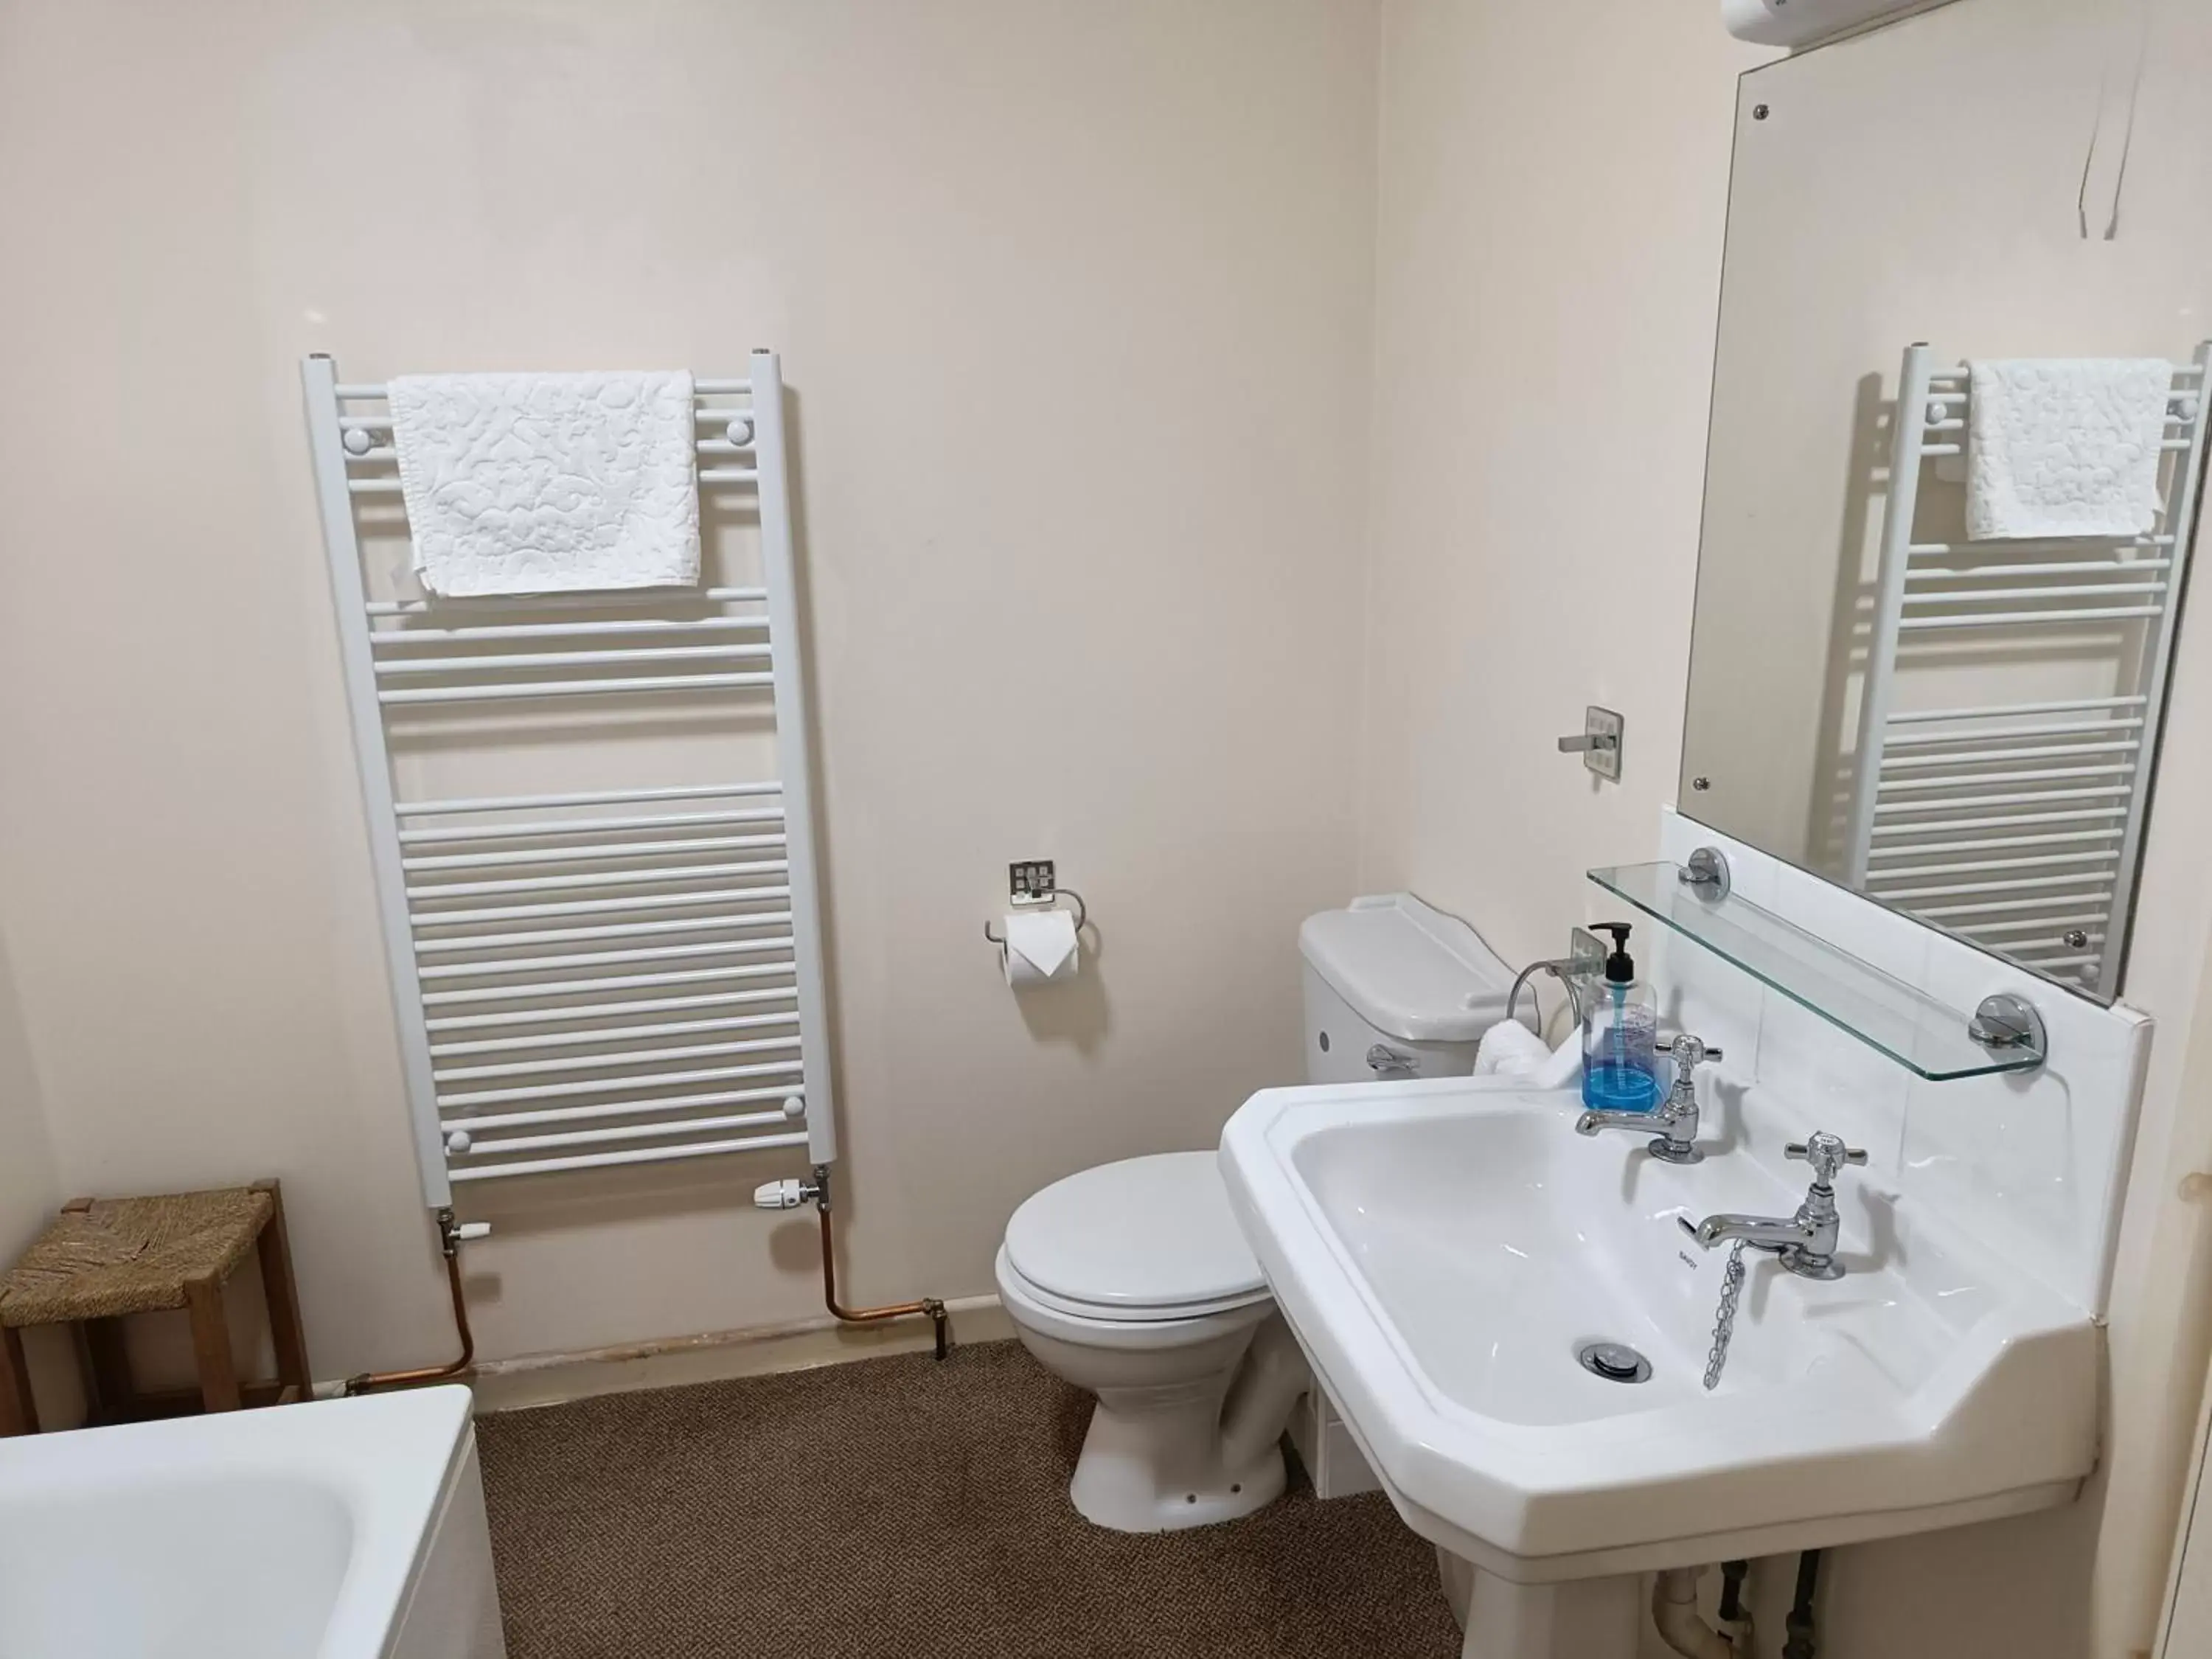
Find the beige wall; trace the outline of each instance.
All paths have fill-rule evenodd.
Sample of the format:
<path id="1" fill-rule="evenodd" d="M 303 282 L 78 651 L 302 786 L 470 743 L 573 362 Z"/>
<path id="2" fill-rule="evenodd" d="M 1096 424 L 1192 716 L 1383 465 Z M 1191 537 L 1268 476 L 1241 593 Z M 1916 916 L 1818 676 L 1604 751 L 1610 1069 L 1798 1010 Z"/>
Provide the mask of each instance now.
<path id="1" fill-rule="evenodd" d="M 2172 1170 L 2212 1171 L 2212 951 L 2200 965 L 2197 1006 L 2188 1027 L 2182 1070 L 2184 1097 L 2196 1103 L 2184 1133 L 2162 1143 L 2155 1133 L 2145 1133 L 2142 1151 L 2148 1176 L 2138 1244 L 2155 1231 L 2170 1230 L 2182 1276 L 2199 1276 L 2182 1304 L 2183 1325 L 2166 1338 L 2179 1357 L 2203 1350 L 2207 1289 L 2203 1230 L 2196 1224 L 2201 1198 L 2185 1202 Z M 2148 1449 L 2166 1457 L 2166 1465 L 2149 1471 L 2156 1478 L 2179 1477 L 2191 1452 L 2199 1460 L 2190 1474 L 2182 1504 L 2188 1537 L 2185 1556 L 2178 1537 L 2172 1622 L 2160 1659 L 2185 1659 L 2212 1650 L 2212 1468 L 2203 1462 L 2212 1399 L 2203 1401 L 2181 1455 L 2172 1456 L 2173 1440 L 2143 1435 L 2130 1443 L 2131 1465 Z M 2141 1325 L 2128 1361 L 2130 1369 L 2162 1386 L 2154 1401 L 2161 1431 L 2169 1437 L 2175 1431 L 2174 1414 L 2186 1405 L 2191 1391 L 2178 1362 L 2155 1353 L 2159 1343 L 2141 1341 Z M 2127 1535 L 2114 1532 L 2116 1551 L 2137 1547 L 2154 1557 L 2142 1566 L 2152 1566 L 2164 1506 L 2153 1503 Z M 2114 1515 L 2112 1522 L 2124 1527 L 2129 1518 Z"/>
<path id="2" fill-rule="evenodd" d="M 22 1024 L 3 918 L 0 915 L 0 1261 L 10 1261 L 45 1226 L 65 1196 L 56 1164 L 34 1057 Z M 39 1407 L 48 1423 L 74 1422 L 81 1407 L 74 1354 L 66 1332 L 55 1328 L 23 1334 Z"/>
<path id="3" fill-rule="evenodd" d="M 1396 0 L 1384 7 L 1373 479 L 1361 859 L 1364 886 L 1407 886 L 1470 919 L 1509 960 L 1559 954 L 1582 909 L 1583 870 L 1648 853 L 1674 787 L 1730 142 L 1732 76 L 1765 55 L 1729 42 L 1708 8 L 1613 1 L 1573 17 L 1537 0 Z M 1580 730 L 1586 702 L 1626 715 L 1624 779 L 1613 787 L 1555 750 L 1555 738 Z"/>
<path id="4" fill-rule="evenodd" d="M 1369 373 L 1376 29 L 1372 6 L 1335 0 L 753 3 L 40 4 L 0 4 L 0 192 L 14 227 L 0 270 L 0 895 L 63 1186 L 106 1190 L 283 1176 L 319 1374 L 433 1359 L 450 1340 L 410 1154 L 298 402 L 296 358 L 322 349 L 362 378 L 408 370 L 666 364 L 732 373 L 755 343 L 778 345 L 796 398 L 823 767 L 854 1297 L 981 1293 L 1005 1217 L 1038 1183 L 1103 1158 L 1208 1143 L 1247 1091 L 1298 1074 L 1297 921 L 1350 891 L 1363 438 L 1356 395 Z M 751 1211 L 751 1184 L 799 1167 L 781 1158 L 469 1194 L 500 1231 L 469 1255 L 486 1352 L 556 1350 L 787 1319 L 818 1310 L 811 1223 Z M 1006 862 L 1049 854 L 1090 901 L 1103 946 L 1081 988 L 1018 1011 L 978 929 L 1003 904 Z"/>
<path id="5" fill-rule="evenodd" d="M 1361 863 L 1364 884 L 1407 884 L 1477 922 L 1510 958 L 1552 952 L 1585 907 L 1584 867 L 1655 854 L 1658 805 L 1674 797 L 1735 74 L 1760 60 L 1727 44 L 1703 9 L 1614 4 L 1562 41 L 1555 8 L 1525 0 L 1393 0 L 1385 5 L 1376 331 L 1378 350 Z M 2174 1195 L 2178 1172 L 2212 1162 L 2212 1066 L 2201 1045 L 2166 1038 L 2154 1044 L 2112 1309 L 2112 1389 L 2105 1468 L 2081 1504 L 2021 1521 L 1833 1553 L 1826 1571 L 1824 1650 L 1843 1659 L 1929 1659 L 2000 1653 L 2031 1659 L 2122 1659 L 2148 1644 L 2212 1322 L 2212 1263 L 2197 1209 Z M 2193 608 L 2181 641 L 2127 999 L 2186 1031 L 2204 976 L 2212 903 L 2212 618 Z M 2177 189 L 2202 159 L 2175 137 L 2212 35 L 2201 9 L 2162 8 L 2131 167 Z M 1595 788 L 1552 740 L 1577 726 L 1583 702 L 1607 702 L 1628 718 L 1624 785 Z M 1777 1641 L 1790 1564 L 1778 1561 L 1758 1574 L 1762 1626 Z M 2011 0 L 1967 0 L 1906 29 L 1997 8 Z"/>
<path id="6" fill-rule="evenodd" d="M 30 1048 L 23 1033 L 3 929 L 0 929 L 0 1255 L 10 1258 L 37 1233 L 61 1198 Z"/>

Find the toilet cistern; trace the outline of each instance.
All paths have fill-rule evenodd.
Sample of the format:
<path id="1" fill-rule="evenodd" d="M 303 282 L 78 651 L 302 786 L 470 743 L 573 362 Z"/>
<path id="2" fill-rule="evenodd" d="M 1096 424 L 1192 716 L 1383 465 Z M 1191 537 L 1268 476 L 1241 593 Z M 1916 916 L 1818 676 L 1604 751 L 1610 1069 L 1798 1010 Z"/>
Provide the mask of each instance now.
<path id="1" fill-rule="evenodd" d="M 1865 1165 L 1869 1155 L 1863 1150 L 1848 1147 L 1839 1136 L 1816 1130 L 1803 1142 L 1785 1146 L 1784 1157 L 1811 1164 L 1814 1178 L 1804 1200 L 1790 1218 L 1771 1218 L 1719 1212 L 1693 1224 L 1686 1217 L 1679 1218 L 1680 1228 L 1705 1249 L 1735 1241 L 1776 1254 L 1784 1267 L 1800 1277 L 1827 1282 L 1844 1277 L 1845 1268 L 1835 1257 L 1839 1235 L 1839 1219 L 1832 1184 L 1835 1175 L 1847 1164 Z"/>
<path id="2" fill-rule="evenodd" d="M 1705 1155 L 1696 1144 L 1700 1117 L 1694 1086 L 1694 1068 L 1707 1060 L 1722 1059 L 1723 1051 L 1686 1032 L 1664 1047 L 1675 1062 L 1676 1076 L 1668 1099 L 1656 1109 L 1642 1111 L 1584 1110 L 1575 1121 L 1576 1133 L 1591 1137 L 1606 1129 L 1659 1130 L 1645 1147 L 1651 1157 L 1674 1164 L 1693 1164 L 1703 1161 Z"/>

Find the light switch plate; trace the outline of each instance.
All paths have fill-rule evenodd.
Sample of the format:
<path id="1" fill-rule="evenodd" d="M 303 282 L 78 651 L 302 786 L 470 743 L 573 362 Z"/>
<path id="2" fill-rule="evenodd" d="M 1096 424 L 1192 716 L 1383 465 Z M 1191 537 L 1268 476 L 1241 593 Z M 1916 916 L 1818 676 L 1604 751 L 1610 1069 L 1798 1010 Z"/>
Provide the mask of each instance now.
<path id="1" fill-rule="evenodd" d="M 1616 782 L 1620 779 L 1624 720 L 1618 712 L 1591 705 L 1586 708 L 1584 735 L 1593 741 L 1583 752 L 1585 768 L 1601 777 Z"/>

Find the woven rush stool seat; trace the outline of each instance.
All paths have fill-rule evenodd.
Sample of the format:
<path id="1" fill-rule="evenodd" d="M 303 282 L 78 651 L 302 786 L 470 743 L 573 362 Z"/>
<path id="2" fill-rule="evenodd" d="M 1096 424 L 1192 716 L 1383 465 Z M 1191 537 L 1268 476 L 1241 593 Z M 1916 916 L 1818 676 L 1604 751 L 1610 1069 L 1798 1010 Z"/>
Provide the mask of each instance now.
<path id="1" fill-rule="evenodd" d="M 270 1180 L 246 1187 L 152 1196 L 71 1200 L 0 1282 L 0 1435 L 33 1431 L 37 1425 L 19 1333 L 27 1328 L 66 1323 L 82 1332 L 88 1397 L 95 1421 L 117 1420 L 176 1403 L 137 1395 L 131 1388 L 118 1320 L 137 1314 L 182 1309 L 190 1316 L 204 1410 L 225 1409 L 306 1396 L 308 1381 L 278 1182 Z M 250 1253 L 258 1252 L 279 1370 L 277 1382 L 240 1386 L 235 1373 L 222 1288 Z"/>
<path id="2" fill-rule="evenodd" d="M 19 1328 L 186 1308 L 185 1281 L 197 1277 L 228 1278 L 250 1250 L 273 1207 L 268 1194 L 250 1188 L 234 1188 L 144 1198 L 93 1200 L 82 1208 L 64 1210 L 0 1284 L 0 1323 Z"/>

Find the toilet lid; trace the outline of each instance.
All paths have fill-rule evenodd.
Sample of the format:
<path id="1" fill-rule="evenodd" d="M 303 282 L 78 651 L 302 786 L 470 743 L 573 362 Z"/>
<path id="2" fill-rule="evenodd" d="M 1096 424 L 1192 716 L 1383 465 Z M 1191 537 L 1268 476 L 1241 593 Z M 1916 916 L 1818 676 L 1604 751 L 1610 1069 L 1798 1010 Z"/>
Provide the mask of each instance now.
<path id="1" fill-rule="evenodd" d="M 1265 1294 L 1265 1279 L 1235 1219 L 1212 1152 L 1152 1155 L 1085 1170 L 1038 1191 L 1018 1208 L 1008 1224 L 1005 1243 L 1010 1263 L 1030 1284 L 1067 1301 L 1111 1310 L 1171 1310 Z"/>

